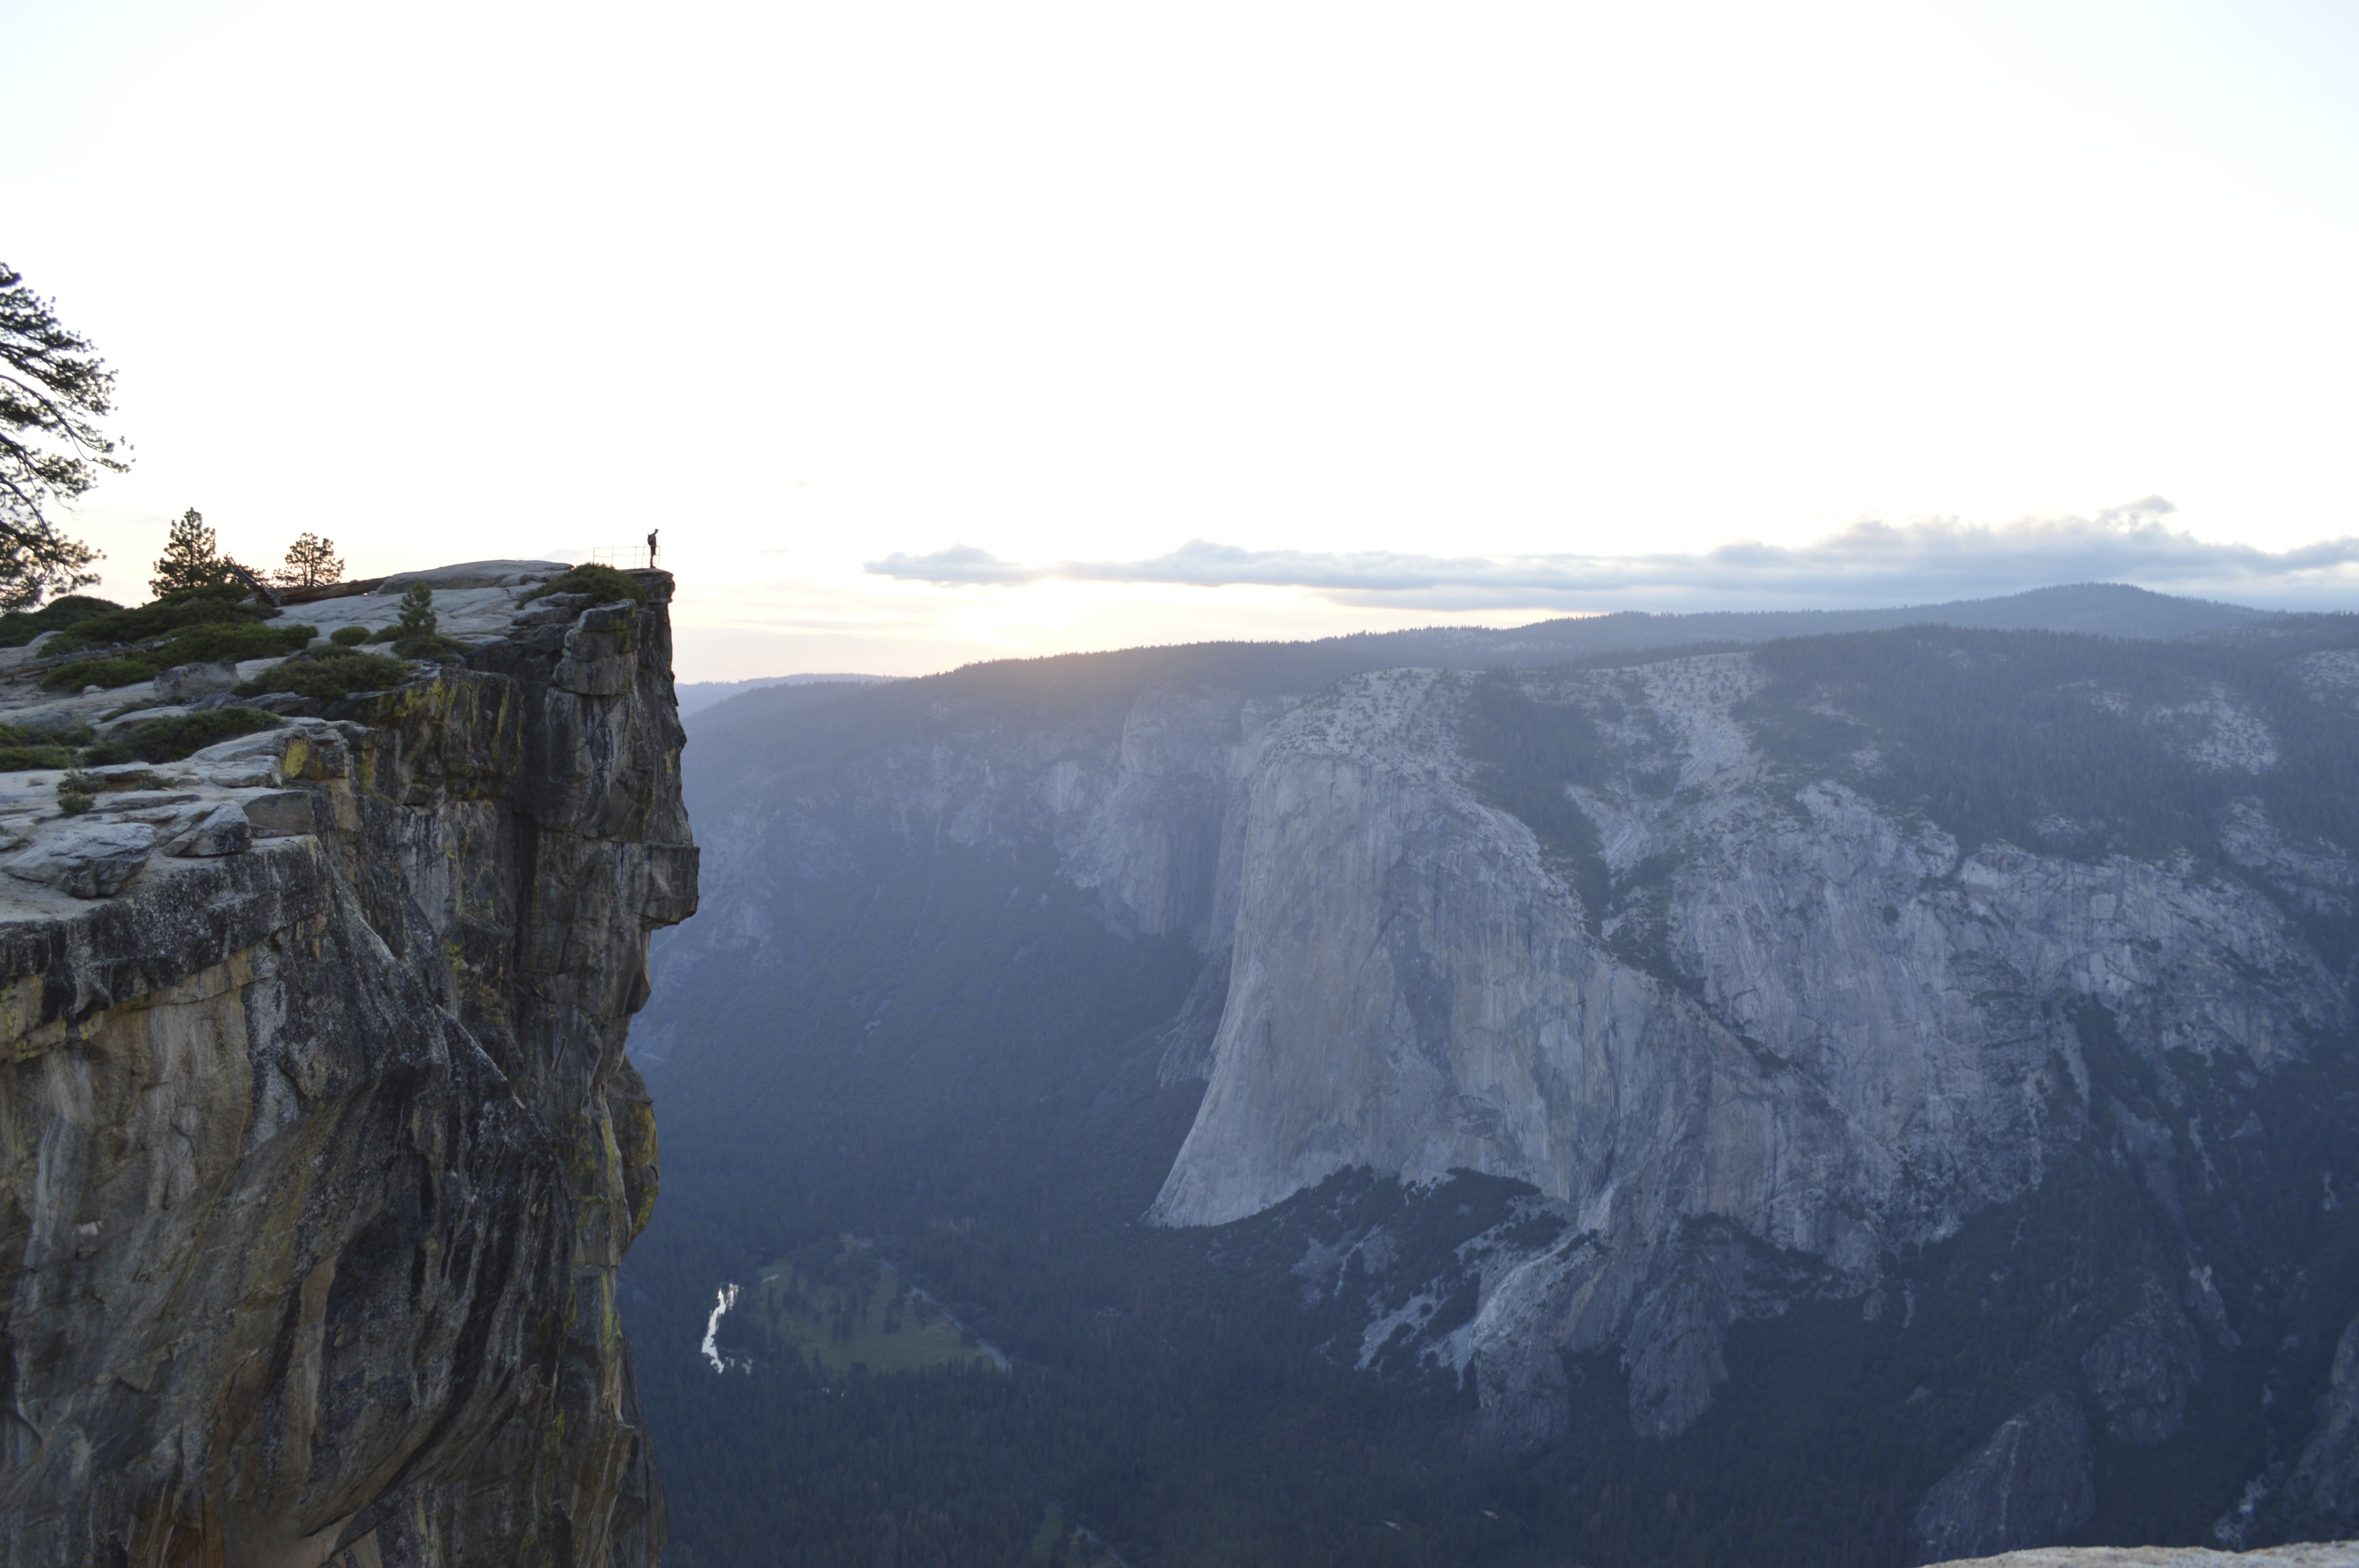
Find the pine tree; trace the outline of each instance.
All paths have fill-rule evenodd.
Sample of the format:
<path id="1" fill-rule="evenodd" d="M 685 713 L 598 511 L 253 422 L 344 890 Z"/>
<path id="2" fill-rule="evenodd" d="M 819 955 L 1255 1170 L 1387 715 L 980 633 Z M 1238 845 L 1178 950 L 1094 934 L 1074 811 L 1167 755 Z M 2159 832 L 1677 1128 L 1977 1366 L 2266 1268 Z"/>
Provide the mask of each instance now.
<path id="1" fill-rule="evenodd" d="M 190 589 L 221 584 L 230 577 L 230 562 L 218 553 L 215 532 L 204 524 L 201 514 L 193 506 L 172 523 L 165 551 L 154 564 L 155 576 L 148 586 L 158 599 Z"/>
<path id="2" fill-rule="evenodd" d="M 273 575 L 278 586 L 288 588 L 305 588 L 338 582 L 342 579 L 343 562 L 333 555 L 333 541 L 306 531 L 288 550 L 285 566 Z"/>
<path id="3" fill-rule="evenodd" d="M 393 640 L 397 644 L 438 636 L 438 619 L 431 606 L 432 590 L 424 582 L 413 582 L 405 590 L 401 600 Z"/>
<path id="4" fill-rule="evenodd" d="M 100 552 L 59 532 L 45 512 L 47 505 L 78 500 L 107 471 L 123 472 L 129 464 L 96 421 L 111 412 L 113 377 L 86 340 L 60 323 L 49 301 L 32 293 L 16 271 L 0 264 L 0 610 L 29 609 L 51 593 L 66 593 L 98 579 L 89 568 Z"/>

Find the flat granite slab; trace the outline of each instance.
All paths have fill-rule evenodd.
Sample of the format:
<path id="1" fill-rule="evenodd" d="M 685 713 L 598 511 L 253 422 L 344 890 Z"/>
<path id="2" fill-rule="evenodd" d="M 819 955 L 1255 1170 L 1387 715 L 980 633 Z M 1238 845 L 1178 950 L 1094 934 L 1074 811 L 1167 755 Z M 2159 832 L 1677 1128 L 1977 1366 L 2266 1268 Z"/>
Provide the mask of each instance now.
<path id="1" fill-rule="evenodd" d="M 103 790 L 90 811 L 67 816 L 57 805 L 58 770 L 0 773 L 0 924 L 69 918 L 89 900 L 104 899 L 192 871 L 196 862 L 252 852 L 268 839 L 305 837 L 313 832 L 310 795 L 285 788 L 281 764 L 289 742 L 299 738 L 313 744 L 353 740 L 360 727 L 316 719 L 294 719 L 275 729 L 218 743 L 178 762 L 118 765 L 92 773 L 136 780 L 136 788 Z"/>
<path id="2" fill-rule="evenodd" d="M 105 784 L 92 810 L 70 817 L 59 805 L 60 770 L 0 773 L 0 923 L 66 916 L 75 907 L 178 874 L 190 861 L 248 853 L 258 841 L 309 832 L 282 797 L 279 760 L 292 738 L 332 738 L 339 728 L 320 719 L 298 717 L 277 728 L 219 743 L 180 762 L 91 769 Z M 432 587 L 439 633 L 470 647 L 497 642 L 526 623 L 572 617 L 588 601 L 584 595 L 520 602 L 539 583 L 567 569 L 563 563 L 483 562 L 389 578 L 375 590 L 288 607 L 272 624 L 312 624 L 321 634 L 310 646 L 319 649 L 341 627 L 393 625 L 405 583 L 423 580 Z M 87 694 L 52 691 L 39 685 L 40 671 L 0 666 L 0 722 L 50 733 L 105 735 L 125 725 L 190 712 L 188 706 L 164 700 L 152 680 Z M 273 658 L 239 662 L 234 679 L 246 680 L 282 661 Z M 127 772 L 136 778 L 116 782 L 104 776 Z"/>

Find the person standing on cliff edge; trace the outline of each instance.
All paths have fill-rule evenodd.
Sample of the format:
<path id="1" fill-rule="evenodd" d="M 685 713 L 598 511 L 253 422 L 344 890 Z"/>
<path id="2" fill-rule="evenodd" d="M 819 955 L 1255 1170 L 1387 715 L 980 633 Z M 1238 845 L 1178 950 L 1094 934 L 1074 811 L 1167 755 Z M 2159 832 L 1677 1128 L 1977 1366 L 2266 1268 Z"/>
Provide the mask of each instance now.
<path id="1" fill-rule="evenodd" d="M 658 549 L 658 535 L 660 529 L 655 529 L 650 531 L 647 537 L 649 568 L 653 568 L 656 564 Z"/>

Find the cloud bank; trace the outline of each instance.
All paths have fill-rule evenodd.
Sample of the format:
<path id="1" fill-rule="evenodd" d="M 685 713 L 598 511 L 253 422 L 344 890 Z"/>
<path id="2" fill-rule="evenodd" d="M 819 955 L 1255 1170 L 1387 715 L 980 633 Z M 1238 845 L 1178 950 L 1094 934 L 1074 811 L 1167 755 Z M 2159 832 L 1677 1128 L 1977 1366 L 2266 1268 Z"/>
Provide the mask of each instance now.
<path id="1" fill-rule="evenodd" d="M 2038 516 L 1995 526 L 1937 517 L 1897 524 L 1863 519 L 1807 545 L 1788 547 L 1743 540 L 1702 552 L 1607 556 L 1579 554 L 1441 557 L 1387 551 L 1323 552 L 1249 549 L 1197 538 L 1160 557 L 1131 561 L 1068 561 L 1028 567 L 964 544 L 920 557 L 899 551 L 866 565 L 866 572 L 893 579 L 955 586 L 1019 586 L 1048 581 L 1285 587 L 1310 589 L 1344 604 L 1433 609 L 1768 609 L 1904 603 L 1997 595 L 2060 583 L 2114 580 L 2176 594 L 2237 599 L 2271 607 L 2359 607 L 2359 538 L 2346 535 L 2280 552 L 2207 541 L 2166 526 L 2170 503 L 2152 497 L 2092 516 Z"/>

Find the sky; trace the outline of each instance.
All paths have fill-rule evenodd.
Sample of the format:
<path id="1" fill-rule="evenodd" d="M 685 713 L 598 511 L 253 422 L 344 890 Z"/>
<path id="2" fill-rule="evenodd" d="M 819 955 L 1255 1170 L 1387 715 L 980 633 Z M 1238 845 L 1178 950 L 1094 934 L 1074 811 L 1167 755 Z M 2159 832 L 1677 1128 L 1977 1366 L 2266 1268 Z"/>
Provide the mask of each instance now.
<path id="1" fill-rule="evenodd" d="M 1219 637 L 1285 637 L 1598 611 L 1919 603 L 2093 579 L 2272 606 L 2358 609 L 2359 4 L 2268 0 L 1821 5 L 1068 4 L 288 5 L 264 0 L 0 0 L 0 88 L 12 137 L 0 253 L 108 358 L 136 466 L 87 496 L 73 526 L 107 551 L 105 592 L 136 602 L 169 517 L 195 505 L 241 557 L 270 562 L 304 529 L 333 537 L 354 576 L 478 557 L 579 559 L 662 529 L 683 680 L 835 670 L 911 675 L 984 658 Z"/>

